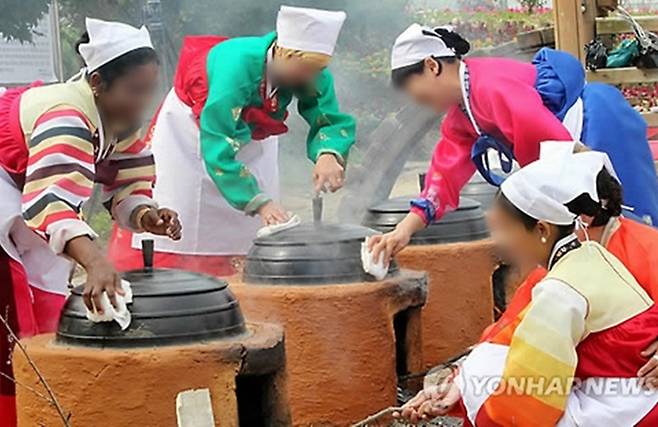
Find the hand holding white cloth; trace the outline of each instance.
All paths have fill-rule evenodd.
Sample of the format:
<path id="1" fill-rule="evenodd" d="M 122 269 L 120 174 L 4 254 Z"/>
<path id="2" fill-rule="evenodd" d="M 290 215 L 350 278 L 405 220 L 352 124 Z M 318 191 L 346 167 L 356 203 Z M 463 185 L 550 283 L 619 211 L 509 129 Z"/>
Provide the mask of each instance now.
<path id="1" fill-rule="evenodd" d="M 301 224 L 301 220 L 297 214 L 289 214 L 290 218 L 287 222 L 265 226 L 259 229 L 256 235 L 258 239 L 264 237 L 297 227 Z"/>
<path id="2" fill-rule="evenodd" d="M 87 308 L 86 313 L 87 319 L 95 323 L 116 321 L 123 330 L 127 329 L 131 322 L 131 314 L 128 309 L 127 305 L 132 303 L 132 290 L 129 282 L 122 279 L 121 285 L 125 295 L 116 294 L 117 309 L 110 302 L 109 298 L 105 292 L 101 295 L 102 314 L 98 313 L 96 308 L 92 311 Z"/>
<path id="3" fill-rule="evenodd" d="M 363 268 L 366 273 L 371 275 L 377 280 L 383 280 L 388 273 L 388 262 L 385 266 L 384 260 L 382 255 L 377 263 L 373 259 L 372 252 L 368 248 L 369 237 L 366 237 L 364 241 L 361 246 L 361 259 Z"/>

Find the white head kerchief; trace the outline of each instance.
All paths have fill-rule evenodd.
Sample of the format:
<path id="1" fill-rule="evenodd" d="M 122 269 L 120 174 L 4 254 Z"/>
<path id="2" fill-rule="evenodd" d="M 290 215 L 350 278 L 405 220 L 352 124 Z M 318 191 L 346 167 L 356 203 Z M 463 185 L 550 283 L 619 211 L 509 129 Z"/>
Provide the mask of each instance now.
<path id="1" fill-rule="evenodd" d="M 591 151 L 572 154 L 573 144 L 561 142 L 557 143 L 552 147 L 546 146 L 542 148 L 543 158 L 528 165 L 508 178 L 501 186 L 501 190 L 508 200 L 526 214 L 536 219 L 544 220 L 557 225 L 571 225 L 577 217 L 567 209 L 565 205 L 584 193 L 588 194 L 592 200 L 599 202 L 596 183 L 599 172 L 604 168 L 614 177 L 618 178 L 606 153 Z M 556 144 L 565 144 L 561 148 Z"/>
<path id="2" fill-rule="evenodd" d="M 416 23 L 410 26 L 401 34 L 396 39 L 393 46 L 391 56 L 391 69 L 393 70 L 418 63 L 432 56 L 443 57 L 455 56 L 454 50 L 448 47 L 443 40 L 432 28 L 420 25 Z M 452 30 L 449 26 L 444 28 Z"/>
<path id="3" fill-rule="evenodd" d="M 545 160 L 544 159 L 568 156 L 574 155 L 573 154 L 577 143 L 574 141 L 545 141 L 540 143 L 540 154 L 539 159 Z"/>
<path id="4" fill-rule="evenodd" d="M 569 225 L 573 224 L 576 216 L 569 211 L 564 204 L 558 201 L 561 197 L 559 193 L 560 189 L 554 185 L 559 176 L 559 168 L 554 167 L 548 162 L 536 161 L 526 166 L 506 179 L 501 186 L 501 192 L 517 208 L 529 216 L 538 220 L 543 220 L 556 225 Z"/>
<path id="5" fill-rule="evenodd" d="M 118 22 L 111 22 L 90 18 L 86 18 L 86 27 L 89 37 L 89 42 L 81 44 L 79 48 L 80 53 L 85 63 L 88 72 L 94 71 L 103 65 L 122 55 L 137 49 L 146 47 L 153 48 L 149 33 L 145 25 L 138 29 L 126 24 Z"/>
<path id="6" fill-rule="evenodd" d="M 281 6 L 278 14 L 276 27 L 277 35 L 277 45 L 281 47 L 296 50 L 332 55 L 341 29 L 346 17 L 346 13 L 342 11 L 331 11 L 316 9 L 285 6 Z"/>
<path id="7" fill-rule="evenodd" d="M 576 142 L 547 141 L 540 144 L 540 161 L 551 162 L 554 167 L 557 163 L 561 169 L 559 185 L 563 188 L 563 202 L 567 203 L 582 194 L 587 193 L 593 201 L 599 201 L 596 183 L 599 172 L 604 168 L 615 179 L 620 182 L 610 159 L 606 153 L 595 151 L 573 152 Z"/>

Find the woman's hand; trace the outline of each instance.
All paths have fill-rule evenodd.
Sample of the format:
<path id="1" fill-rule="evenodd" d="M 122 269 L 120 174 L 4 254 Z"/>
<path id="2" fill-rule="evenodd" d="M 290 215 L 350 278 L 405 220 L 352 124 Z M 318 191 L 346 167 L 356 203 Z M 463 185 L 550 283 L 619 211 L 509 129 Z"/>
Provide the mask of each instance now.
<path id="1" fill-rule="evenodd" d="M 641 356 L 649 359 L 645 365 L 641 367 L 637 374 L 640 379 L 641 384 L 649 389 L 658 389 L 658 341 L 656 341 L 641 353 Z"/>
<path id="2" fill-rule="evenodd" d="M 147 208 L 143 208 L 148 210 L 140 216 L 138 216 L 140 222 L 139 225 L 145 231 L 157 235 L 167 236 L 173 240 L 180 240 L 181 236 L 182 226 L 176 212 L 170 209 L 164 208 L 157 209 L 151 207 Z"/>
<path id="3" fill-rule="evenodd" d="M 393 414 L 395 418 L 401 418 L 413 424 L 428 421 L 440 416 L 447 415 L 461 397 L 461 393 L 454 381 L 454 377 L 449 377 L 442 384 L 429 387 L 419 392 L 415 397 L 402 407 L 402 412 Z"/>
<path id="4" fill-rule="evenodd" d="M 288 214 L 286 210 L 281 206 L 272 201 L 269 201 L 261 206 L 258 210 L 258 213 L 261 218 L 263 225 L 267 226 L 286 222 L 290 219 Z"/>
<path id="5" fill-rule="evenodd" d="M 103 314 L 101 299 L 103 292 L 107 293 L 110 303 L 117 309 L 116 294 L 125 295 L 121 285 L 121 276 L 105 258 L 101 257 L 84 267 L 87 273 L 87 280 L 84 286 L 83 295 L 83 300 L 88 309 L 93 311 L 95 307 L 98 314 Z"/>
<path id="6" fill-rule="evenodd" d="M 372 254 L 374 262 L 378 262 L 381 258 L 386 266 L 396 254 L 408 245 L 413 234 L 421 230 L 425 227 L 425 223 L 418 215 L 410 213 L 399 223 L 393 231 L 382 235 L 372 236 L 369 240 L 369 250 Z"/>
<path id="7" fill-rule="evenodd" d="M 385 266 L 389 264 L 391 259 L 410 242 L 411 236 L 405 229 L 396 227 L 393 231 L 382 235 L 371 236 L 368 242 L 369 250 L 372 254 L 372 258 L 375 263 L 378 263 L 380 259 L 383 259 Z"/>
<path id="8" fill-rule="evenodd" d="M 313 178 L 315 193 L 328 190 L 334 192 L 342 188 L 344 181 L 344 169 L 338 161 L 335 155 L 326 153 L 319 156 L 313 171 Z"/>
<path id="9" fill-rule="evenodd" d="M 103 252 L 89 236 L 84 235 L 73 238 L 67 242 L 64 252 L 69 256 L 80 264 L 85 270 L 87 274 L 87 280 L 84 287 L 83 294 L 83 300 L 87 308 L 93 311 L 95 306 L 99 314 L 103 313 L 101 302 L 102 292 L 106 292 L 112 305 L 117 308 L 116 294 L 125 295 L 121 285 L 121 276 L 106 259 Z"/>

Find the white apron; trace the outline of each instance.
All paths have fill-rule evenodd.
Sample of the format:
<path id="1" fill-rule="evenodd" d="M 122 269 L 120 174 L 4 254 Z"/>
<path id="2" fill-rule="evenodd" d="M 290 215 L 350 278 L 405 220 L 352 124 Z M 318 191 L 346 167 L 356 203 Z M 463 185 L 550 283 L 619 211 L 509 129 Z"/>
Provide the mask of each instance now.
<path id="1" fill-rule="evenodd" d="M 247 253 L 261 223 L 259 217 L 250 217 L 231 207 L 221 194 L 208 174 L 201 154 L 200 133 L 190 108 L 181 101 L 172 89 L 164 100 L 156 121 L 151 140 L 156 167 L 156 182 L 153 196 L 160 206 L 170 208 L 178 212 L 183 227 L 181 240 L 173 241 L 168 238 L 141 234 L 133 236 L 133 248 L 139 248 L 142 238 L 154 238 L 156 251 L 195 255 L 242 255 Z M 239 151 L 237 158 L 245 164 L 256 178 L 263 192 L 273 199 L 279 199 L 278 144 L 276 136 L 261 141 L 252 141 Z"/>
<path id="2" fill-rule="evenodd" d="M 21 200 L 22 194 L 8 174 L 0 166 L 0 245 L 10 257 L 23 265 L 26 271 L 29 284 L 41 290 L 62 295 L 68 295 L 69 277 L 73 267 L 73 263 L 62 256 L 56 255 L 45 240 L 28 227 L 22 217 Z"/>

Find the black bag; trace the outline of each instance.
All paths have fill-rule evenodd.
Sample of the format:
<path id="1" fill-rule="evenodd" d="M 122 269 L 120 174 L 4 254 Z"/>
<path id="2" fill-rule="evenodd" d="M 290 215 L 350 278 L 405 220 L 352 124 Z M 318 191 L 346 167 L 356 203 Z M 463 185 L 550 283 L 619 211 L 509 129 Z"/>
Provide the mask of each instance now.
<path id="1" fill-rule="evenodd" d="M 586 59 L 586 66 L 588 70 L 595 71 L 598 69 L 606 67 L 608 55 L 607 54 L 607 50 L 603 43 L 599 39 L 594 39 L 588 43 L 585 47 Z"/>
<path id="2" fill-rule="evenodd" d="M 635 66 L 639 68 L 649 69 L 653 69 L 658 68 L 658 51 L 650 47 L 651 48 L 641 50 L 640 53 L 635 62 Z"/>

